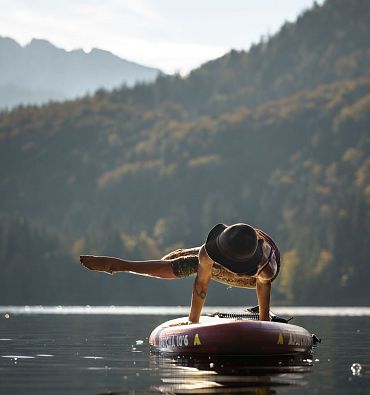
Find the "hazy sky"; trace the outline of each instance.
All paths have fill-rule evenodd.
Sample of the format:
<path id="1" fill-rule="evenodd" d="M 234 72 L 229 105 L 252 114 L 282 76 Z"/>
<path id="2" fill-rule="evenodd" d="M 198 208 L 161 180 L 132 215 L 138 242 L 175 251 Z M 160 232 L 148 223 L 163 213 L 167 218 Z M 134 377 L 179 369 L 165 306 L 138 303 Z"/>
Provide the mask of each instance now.
<path id="1" fill-rule="evenodd" d="M 294 21 L 303 10 L 312 6 L 314 0 L 131 0 L 0 0 L 0 36 L 9 36 L 25 46 L 32 38 L 45 38 L 57 46 L 69 50 L 82 47 L 86 52 L 95 47 L 111 51 L 123 58 L 159 68 L 168 73 L 178 72 L 185 73 L 206 61 L 220 56 L 232 49 L 248 49 L 252 43 L 258 42 L 262 36 L 276 32 L 285 21 Z M 317 3 L 322 4 L 322 0 Z"/>

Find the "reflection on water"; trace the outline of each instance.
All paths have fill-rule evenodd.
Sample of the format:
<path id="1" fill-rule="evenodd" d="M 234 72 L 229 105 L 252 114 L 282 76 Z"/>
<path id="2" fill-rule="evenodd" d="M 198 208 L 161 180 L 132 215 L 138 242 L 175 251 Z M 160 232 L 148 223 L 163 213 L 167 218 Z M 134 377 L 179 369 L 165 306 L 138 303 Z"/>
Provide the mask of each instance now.
<path id="1" fill-rule="evenodd" d="M 229 357 L 211 357 L 193 358 L 189 357 L 167 358 L 156 355 L 152 355 L 150 359 L 150 365 L 153 370 L 158 372 L 161 378 L 162 385 L 150 388 L 163 393 L 171 393 L 182 394 L 202 390 L 202 393 L 221 393 L 241 392 L 251 394 L 273 394 L 271 387 L 282 386 L 301 386 L 305 385 L 304 375 L 310 371 L 312 366 L 312 360 L 300 358 L 266 358 L 233 356 Z"/>
<path id="2" fill-rule="evenodd" d="M 169 315 L 180 316 L 187 315 L 189 307 L 185 306 L 92 306 L 88 305 L 84 306 L 41 306 L 0 306 L 0 314 L 4 314 L 4 318 L 9 318 L 11 314 L 33 315 L 35 314 L 39 315 L 43 314 L 48 315 L 120 315 L 127 315 L 131 316 L 142 315 Z M 340 317 L 338 316 L 349 317 L 370 316 L 370 307 L 315 307 L 305 306 L 303 307 L 295 306 L 284 307 L 274 307 L 274 313 L 283 316 L 299 316 Z M 227 307 L 214 307 L 206 306 L 202 310 L 203 314 L 213 313 L 217 311 L 226 311 L 229 313 L 241 313 L 246 308 L 233 306 Z"/>
<path id="3" fill-rule="evenodd" d="M 0 394 L 56 394 L 128 394 L 164 393 L 168 394 L 197 393 L 224 393 L 298 395 L 326 394 L 331 395 L 369 395 L 370 381 L 370 320 L 369 316 L 357 317 L 299 317 L 294 320 L 295 324 L 303 326 L 323 339 L 311 359 L 212 358 L 167 358 L 149 354 L 148 336 L 153 329 L 174 316 L 138 315 L 134 317 L 129 315 L 59 314 L 19 314 L 8 312 L 9 318 L 0 313 Z"/>

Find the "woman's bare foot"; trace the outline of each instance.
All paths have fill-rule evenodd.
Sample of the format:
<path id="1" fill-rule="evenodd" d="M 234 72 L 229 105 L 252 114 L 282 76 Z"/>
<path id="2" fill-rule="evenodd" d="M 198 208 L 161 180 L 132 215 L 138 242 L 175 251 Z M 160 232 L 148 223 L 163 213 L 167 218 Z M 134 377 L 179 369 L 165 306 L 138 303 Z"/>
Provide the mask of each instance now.
<path id="1" fill-rule="evenodd" d="M 113 265 L 112 260 L 107 257 L 96 256 L 88 255 L 81 255 L 80 257 L 80 261 L 82 265 L 91 270 L 96 271 L 106 272 L 107 273 L 113 275 L 115 272 Z"/>

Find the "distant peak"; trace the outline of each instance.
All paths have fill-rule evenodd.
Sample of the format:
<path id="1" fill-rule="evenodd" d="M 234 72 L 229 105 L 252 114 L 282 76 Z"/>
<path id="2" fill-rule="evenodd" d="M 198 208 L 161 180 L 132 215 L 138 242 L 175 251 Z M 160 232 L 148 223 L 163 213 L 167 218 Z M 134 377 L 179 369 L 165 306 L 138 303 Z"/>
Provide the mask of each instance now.
<path id="1" fill-rule="evenodd" d="M 78 49 L 73 49 L 65 51 L 68 53 L 74 54 L 85 55 L 87 53 L 84 49 L 80 48 L 76 48 Z"/>
<path id="2" fill-rule="evenodd" d="M 7 45 L 17 47 L 21 47 L 21 45 L 15 40 L 9 37 L 0 36 L 0 43 L 3 43 Z"/>
<path id="3" fill-rule="evenodd" d="M 47 40 L 43 39 L 39 39 L 33 38 L 30 42 L 30 43 L 26 45 L 26 47 L 30 47 L 47 48 L 57 48 Z"/>
<path id="4" fill-rule="evenodd" d="M 112 53 L 112 52 L 105 50 L 97 48 L 92 48 L 90 52 L 88 53 L 95 55 L 106 55 L 117 56 Z"/>

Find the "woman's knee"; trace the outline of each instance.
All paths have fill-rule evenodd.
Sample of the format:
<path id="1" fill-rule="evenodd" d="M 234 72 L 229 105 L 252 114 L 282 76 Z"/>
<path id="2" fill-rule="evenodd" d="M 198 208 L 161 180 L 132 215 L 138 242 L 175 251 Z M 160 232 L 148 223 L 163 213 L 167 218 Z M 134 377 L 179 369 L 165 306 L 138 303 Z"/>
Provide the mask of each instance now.
<path id="1" fill-rule="evenodd" d="M 194 256 L 190 256 L 188 257 L 181 257 L 176 259 L 172 259 L 171 262 L 173 272 L 176 277 L 180 278 L 189 276 L 197 273 L 198 269 L 198 266 L 199 262 L 198 257 Z"/>

